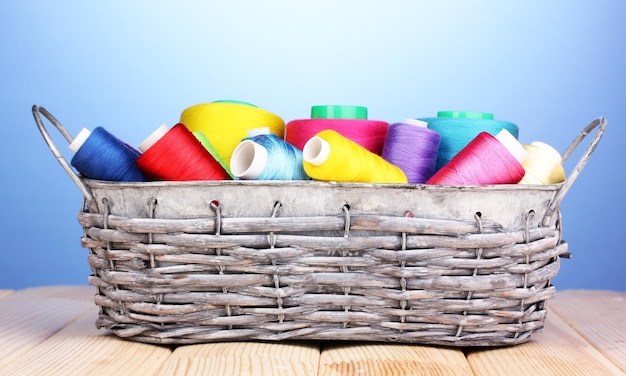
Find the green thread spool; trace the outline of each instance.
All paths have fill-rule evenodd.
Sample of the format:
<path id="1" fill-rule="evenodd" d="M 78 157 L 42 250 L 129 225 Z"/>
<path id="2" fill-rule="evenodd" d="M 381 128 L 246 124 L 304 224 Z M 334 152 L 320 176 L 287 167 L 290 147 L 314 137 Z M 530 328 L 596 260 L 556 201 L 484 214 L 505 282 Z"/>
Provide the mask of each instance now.
<path id="1" fill-rule="evenodd" d="M 229 174 L 231 178 L 235 178 L 229 167 L 219 155 L 217 151 L 202 131 L 194 131 L 193 134 L 207 150 L 224 169 Z"/>

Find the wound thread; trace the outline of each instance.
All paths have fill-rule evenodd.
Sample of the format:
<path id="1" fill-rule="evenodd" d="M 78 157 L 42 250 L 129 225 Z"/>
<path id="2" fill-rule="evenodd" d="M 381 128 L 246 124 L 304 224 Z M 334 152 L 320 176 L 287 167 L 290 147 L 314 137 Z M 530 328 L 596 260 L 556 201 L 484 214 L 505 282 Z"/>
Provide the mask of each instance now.
<path id="1" fill-rule="evenodd" d="M 378 155 L 369 151 L 362 146 L 333 130 L 325 130 L 318 133 L 306 143 L 303 149 L 304 169 L 308 176 L 316 180 L 346 182 L 391 183 L 407 183 L 407 178 L 401 169 L 386 161 Z"/>
<path id="2" fill-rule="evenodd" d="M 231 155 L 239 143 L 248 136 L 248 131 L 255 128 L 270 127 L 270 132 L 282 138 L 285 131 L 284 121 L 277 115 L 258 107 L 245 102 L 230 100 L 222 100 L 209 103 L 195 105 L 187 108 L 181 113 L 180 120 L 190 131 L 194 132 L 198 131 L 202 132 L 214 147 L 220 157 L 224 162 L 226 166 L 230 166 Z"/>
<path id="3" fill-rule="evenodd" d="M 83 176 L 91 179 L 111 181 L 136 182 L 145 181 L 145 177 L 136 165 L 136 161 L 141 153 L 113 135 L 102 127 L 97 127 L 91 132 L 85 129 L 78 135 L 70 145 L 70 149 L 74 150 L 75 153 L 70 162 Z"/>
<path id="4" fill-rule="evenodd" d="M 561 154 L 551 146 L 542 142 L 535 141 L 523 146 L 529 156 L 522 164 L 526 172 L 526 174 L 519 184 L 557 184 L 565 181 L 566 175 L 561 160 Z"/>
<path id="5" fill-rule="evenodd" d="M 494 115 L 490 113 L 461 111 L 439 111 L 437 117 L 423 118 L 418 119 L 428 123 L 428 128 L 433 130 L 440 134 L 441 138 L 435 172 L 445 165 L 481 132 L 487 132 L 494 136 L 502 129 L 506 129 L 516 138 L 518 137 L 519 127 L 513 123 L 506 121 L 494 119 Z"/>
<path id="6" fill-rule="evenodd" d="M 420 184 L 424 183 L 434 174 L 440 141 L 440 137 L 438 133 L 426 127 L 427 123 L 415 120 L 406 120 L 405 122 L 391 124 L 388 129 L 382 153 L 384 159 L 400 168 L 405 174 L 409 184 Z"/>
<path id="7" fill-rule="evenodd" d="M 447 164 L 435 173 L 425 184 L 432 184 L 462 186 L 468 186 L 498 184 L 517 184 L 524 176 L 525 172 L 521 164 L 507 148 L 497 138 L 486 132 L 481 132 Z"/>
<path id="8" fill-rule="evenodd" d="M 196 137 L 182 123 L 178 123 L 147 148 L 137 160 L 137 166 L 149 180 L 185 181 L 190 180 L 229 180 L 230 176 L 220 164 L 211 155 Z"/>
<path id="9" fill-rule="evenodd" d="M 273 134 L 260 134 L 243 140 L 235 149 L 231 158 L 231 170 L 236 178 L 248 180 L 304 180 L 309 179 L 304 170 L 303 165 L 302 151 Z"/>

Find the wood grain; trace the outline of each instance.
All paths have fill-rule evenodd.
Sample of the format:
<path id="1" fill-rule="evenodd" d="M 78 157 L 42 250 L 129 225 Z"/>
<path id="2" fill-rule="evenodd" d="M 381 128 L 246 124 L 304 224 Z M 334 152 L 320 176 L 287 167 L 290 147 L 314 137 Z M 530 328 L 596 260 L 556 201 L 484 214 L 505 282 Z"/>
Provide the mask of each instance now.
<path id="1" fill-rule="evenodd" d="M 0 301 L 0 361 L 0 369 L 21 355 L 28 352 L 88 311 L 96 309 L 93 300 L 94 287 L 79 287 L 53 286 L 28 289 L 6 294 Z"/>
<path id="2" fill-rule="evenodd" d="M 319 360 L 319 349 L 316 343 L 271 343 L 233 342 L 184 346 L 178 347 L 160 371 L 158 375 L 214 375 L 218 376 L 227 375 L 283 375 L 287 376 L 296 375 L 310 376 L 317 375 Z"/>
<path id="3" fill-rule="evenodd" d="M 0 290 L 0 299 L 9 295 L 13 293 L 13 290 Z"/>
<path id="4" fill-rule="evenodd" d="M 97 307 L 90 307 L 89 312 L 45 341 L 32 348 L 26 353 L 0 369 L 0 374 L 15 375 L 74 375 L 125 376 L 154 375 L 159 368 L 167 359 L 172 352 L 169 348 L 132 342 L 123 340 L 96 329 L 94 325 L 97 314 Z"/>
<path id="5" fill-rule="evenodd" d="M 562 291 L 551 301 L 544 331 L 533 335 L 529 342 L 515 346 L 492 348 L 457 348 L 374 342 L 321 342 L 317 341 L 279 342 L 227 342 L 169 347 L 123 340 L 104 330 L 97 330 L 95 324 L 99 308 L 93 303 L 94 287 L 49 286 L 9 292 L 0 296 L 0 375 L 204 375 L 208 376 L 241 375 L 322 375 L 326 376 L 345 375 L 525 375 L 586 375 L 624 375 L 625 328 L 624 319 L 626 293 L 606 291 Z"/>
<path id="6" fill-rule="evenodd" d="M 467 360 L 474 371 L 475 375 L 514 376 L 540 375 L 545 376 L 573 376 L 578 375 L 582 376 L 623 375 L 622 371 L 618 368 L 555 314 L 549 314 L 546 320 L 545 330 L 540 333 L 536 333 L 529 342 L 516 346 L 492 349 L 478 350 L 470 350 L 467 355 Z"/>
<path id="7" fill-rule="evenodd" d="M 592 291 L 579 290 L 559 292 L 554 300 L 549 303 L 549 309 L 554 312 L 573 328 L 585 339 L 612 361 L 626 373 L 626 293 L 611 291 Z"/>
<path id="8" fill-rule="evenodd" d="M 387 344 L 353 344 L 334 345 L 324 348 L 321 355 L 319 375 L 329 376 L 344 375 L 358 375 L 362 376 L 373 375 L 472 375 L 472 372 L 461 350 L 411 345 Z"/>

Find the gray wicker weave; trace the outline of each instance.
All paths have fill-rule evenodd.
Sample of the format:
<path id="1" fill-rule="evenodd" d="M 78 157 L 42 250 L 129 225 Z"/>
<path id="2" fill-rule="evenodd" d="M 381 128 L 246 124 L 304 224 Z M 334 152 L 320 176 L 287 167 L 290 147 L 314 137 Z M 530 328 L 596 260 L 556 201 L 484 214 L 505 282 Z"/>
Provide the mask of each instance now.
<path id="1" fill-rule="evenodd" d="M 89 250 L 88 260 L 93 272 L 88 281 L 98 289 L 94 300 L 101 310 L 96 326 L 109 329 L 119 337 L 148 343 L 177 344 L 250 340 L 354 340 L 415 343 L 455 346 L 498 346 L 522 343 L 542 327 L 547 313 L 546 302 L 556 294 L 551 279 L 558 274 L 560 256 L 567 255 L 567 243 L 561 240 L 559 204 L 593 152 L 606 128 L 605 118 L 596 119 L 581 132 L 563 156 L 567 159 L 587 134 L 596 127 L 596 134 L 564 184 L 539 186 L 508 185 L 471 187 L 412 185 L 345 184 L 309 181 L 288 182 L 256 181 L 114 183 L 84 179 L 75 174 L 55 146 L 41 120 L 41 113 L 71 142 L 71 137 L 58 121 L 42 107 L 33 106 L 35 120 L 51 150 L 85 196 L 84 209 L 77 214 L 84 231 L 82 245 Z"/>

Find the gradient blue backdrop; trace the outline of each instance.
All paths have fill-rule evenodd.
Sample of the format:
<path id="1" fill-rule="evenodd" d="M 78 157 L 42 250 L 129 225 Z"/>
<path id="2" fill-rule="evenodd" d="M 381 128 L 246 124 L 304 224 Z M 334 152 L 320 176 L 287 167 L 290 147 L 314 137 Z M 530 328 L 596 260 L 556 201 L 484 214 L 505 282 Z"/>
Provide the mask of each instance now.
<path id="1" fill-rule="evenodd" d="M 555 283 L 558 289 L 579 288 L 626 290 L 624 238 L 624 199 L 626 64 L 626 2 L 609 0 L 589 1 L 270 1 L 57 1 L 5 1 L 0 4 L 0 46 L 2 53 L 0 152 L 1 193 L 0 245 L 0 289 L 53 284 L 86 284 L 90 272 L 86 261 L 87 251 L 79 246 L 82 231 L 75 217 L 81 205 L 81 194 L 55 160 L 36 129 L 30 110 L 34 103 L 48 108 L 74 135 L 83 127 L 103 126 L 132 145 L 137 145 L 161 123 L 175 124 L 182 110 L 193 104 L 221 99 L 236 99 L 251 102 L 280 115 L 285 121 L 308 117 L 312 104 L 354 104 L 368 106 L 370 118 L 394 122 L 409 117 L 434 116 L 438 110 L 466 110 L 492 112 L 498 118 L 519 124 L 521 141 L 544 140 L 562 151 L 588 122 L 601 115 L 610 120 L 604 139 L 563 203 L 564 234 L 574 258 L 564 261 Z M 57 142 L 66 150 L 66 143 L 59 137 Z"/>

